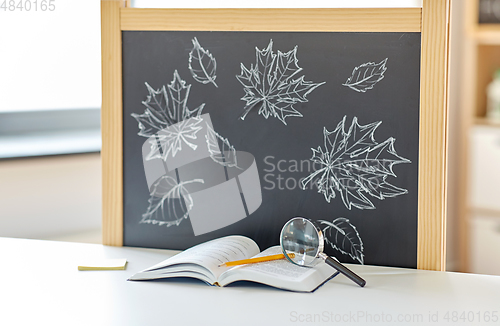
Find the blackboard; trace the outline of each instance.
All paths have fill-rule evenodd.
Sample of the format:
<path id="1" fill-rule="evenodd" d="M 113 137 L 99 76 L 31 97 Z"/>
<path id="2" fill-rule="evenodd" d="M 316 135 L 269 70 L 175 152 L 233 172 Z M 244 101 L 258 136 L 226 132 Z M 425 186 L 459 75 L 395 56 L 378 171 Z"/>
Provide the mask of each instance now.
<path id="1" fill-rule="evenodd" d="M 500 23 L 500 1 L 496 0 L 480 0 L 477 4 L 479 8 L 478 9 L 479 16 L 478 17 L 478 22 L 481 24 L 496 24 Z"/>
<path id="2" fill-rule="evenodd" d="M 421 33 L 259 32 L 122 31 L 123 89 L 123 245 L 175 249 L 183 249 L 211 239 L 231 234 L 241 234 L 254 238 L 262 249 L 279 244 L 279 232 L 286 221 L 295 216 L 332 222 L 351 231 L 346 221 L 355 228 L 362 242 L 363 263 L 368 264 L 417 268 L 417 254 L 420 66 Z M 195 236 L 189 217 L 171 226 L 140 222 L 149 205 L 150 191 L 144 170 L 143 145 L 148 139 L 137 134 L 140 130 L 136 116 L 144 114 L 149 92 L 146 82 L 154 91 L 172 83 L 175 74 L 190 87 L 187 104 L 191 111 L 204 103 L 202 114 L 209 114 L 213 129 L 239 151 L 251 153 L 255 159 L 261 188 L 262 202 L 249 216 L 225 227 Z M 355 206 L 356 200 L 343 200 L 339 190 L 319 194 L 317 188 L 300 189 L 300 180 L 319 170 L 312 165 L 313 149 L 326 151 L 324 131 L 333 132 L 330 136 L 343 135 L 338 129 L 343 124 L 345 135 L 353 125 L 356 129 L 348 136 L 348 142 L 363 134 L 366 138 L 364 150 L 380 149 L 380 161 L 388 158 L 399 162 L 379 167 L 377 171 L 387 168 L 385 199 L 379 199 L 380 187 L 369 192 L 361 191 L 364 210 Z M 268 48 L 282 60 L 287 53 L 296 55 L 299 71 L 289 80 L 289 84 L 303 76 L 303 85 L 310 83 L 306 97 L 292 105 L 296 115 L 280 119 L 260 113 L 261 103 L 251 108 L 242 121 L 242 115 L 246 106 L 244 86 L 237 77 L 242 75 L 242 66 L 248 69 L 256 65 L 256 48 L 263 53 Z M 197 81 L 190 70 L 189 57 L 195 39 L 205 51 L 209 51 L 216 60 L 216 78 L 206 83 Z M 353 85 L 358 72 L 370 69 L 371 73 L 379 74 L 371 88 Z M 344 262 L 361 262 L 352 255 L 340 253 L 331 243 L 324 250 Z M 359 174 L 348 178 L 356 190 L 355 180 L 361 180 Z M 363 168 L 370 169 L 373 165 L 365 164 Z"/>

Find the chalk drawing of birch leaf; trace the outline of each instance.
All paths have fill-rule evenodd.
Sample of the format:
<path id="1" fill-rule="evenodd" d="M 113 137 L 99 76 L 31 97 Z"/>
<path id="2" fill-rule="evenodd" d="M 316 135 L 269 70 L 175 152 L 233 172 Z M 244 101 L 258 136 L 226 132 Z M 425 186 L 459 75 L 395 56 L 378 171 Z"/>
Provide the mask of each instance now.
<path id="1" fill-rule="evenodd" d="M 373 88 L 375 84 L 384 78 L 384 73 L 387 69 L 386 65 L 388 58 L 387 58 L 376 64 L 372 62 L 365 63 L 357 67 L 353 70 L 352 76 L 347 79 L 346 83 L 343 84 L 343 86 L 347 86 L 354 90 L 358 92 L 365 92 L 368 90 Z"/>
<path id="2" fill-rule="evenodd" d="M 298 65 L 297 52 L 298 46 L 291 50 L 285 53 L 278 50 L 276 55 L 272 50 L 273 42 L 271 39 L 269 45 L 263 50 L 256 49 L 256 62 L 255 67 L 252 63 L 249 70 L 245 65 L 241 64 L 241 74 L 236 76 L 239 81 L 243 86 L 246 95 L 240 99 L 247 103 L 240 118 L 244 120 L 248 113 L 254 108 L 258 108 L 258 113 L 267 119 L 271 116 L 277 118 L 286 125 L 286 117 L 300 117 L 304 116 L 299 111 L 294 108 L 294 104 L 301 102 L 308 102 L 307 95 L 325 82 L 315 83 L 309 81 L 305 81 L 303 76 L 298 77 L 297 74 L 303 70 Z"/>
<path id="3" fill-rule="evenodd" d="M 185 187 L 186 184 L 198 182 L 199 183 L 204 183 L 203 179 L 196 179 L 179 183 L 173 178 L 167 175 L 163 175 L 160 179 L 153 187 L 151 194 L 147 211 L 142 216 L 140 223 L 144 223 L 167 226 L 178 225 L 185 219 L 187 219 L 190 211 L 194 205 L 192 198 Z"/>
<path id="4" fill-rule="evenodd" d="M 156 90 L 147 83 L 145 84 L 149 93 L 146 101 L 141 102 L 146 108 L 143 114 L 132 113 L 131 115 L 137 120 L 139 127 L 139 135 L 148 138 L 169 126 L 192 117 L 199 117 L 205 105 L 204 103 L 193 110 L 189 110 L 187 104 L 191 85 L 186 85 L 185 81 L 181 79 L 176 69 L 173 79 L 167 87 L 163 86 Z"/>
<path id="5" fill-rule="evenodd" d="M 359 234 L 355 226 L 349 222 L 347 218 L 340 217 L 331 222 L 322 220 L 317 221 L 324 227 L 322 231 L 325 237 L 326 243 L 330 245 L 333 249 L 337 250 L 343 254 L 348 255 L 353 259 L 358 261 L 362 264 L 364 264 L 363 243 Z"/>
<path id="6" fill-rule="evenodd" d="M 215 82 L 216 76 L 216 61 L 212 54 L 201 46 L 196 37 L 192 39 L 193 48 L 189 54 L 189 69 L 194 79 L 199 82 L 203 84 L 213 83 L 217 88 L 218 86 Z"/>
<path id="7" fill-rule="evenodd" d="M 229 143 L 228 139 L 221 136 L 213 130 L 209 124 L 207 124 L 207 128 L 206 141 L 208 146 L 208 150 L 212 159 L 217 163 L 224 166 L 231 167 L 237 167 L 237 157 L 235 148 Z"/>
<path id="8" fill-rule="evenodd" d="M 336 197 L 337 191 L 340 195 L 344 204 L 349 210 L 353 207 L 360 209 L 375 209 L 374 205 L 366 196 L 366 194 L 381 200 L 390 197 L 406 194 L 408 191 L 390 184 L 387 177 L 397 177 L 393 170 L 394 164 L 411 163 L 411 161 L 398 155 L 394 147 L 395 138 L 391 137 L 381 143 L 375 141 L 374 132 L 382 122 L 380 121 L 361 126 L 355 116 L 347 132 L 345 130 L 345 115 L 343 119 L 338 125 L 335 130 L 331 132 L 324 128 L 324 149 L 320 146 L 316 149 L 312 148 L 313 155 L 311 159 L 319 168 L 301 181 L 301 185 L 304 191 L 309 183 L 316 184 L 319 193 L 323 194 L 327 202 Z"/>

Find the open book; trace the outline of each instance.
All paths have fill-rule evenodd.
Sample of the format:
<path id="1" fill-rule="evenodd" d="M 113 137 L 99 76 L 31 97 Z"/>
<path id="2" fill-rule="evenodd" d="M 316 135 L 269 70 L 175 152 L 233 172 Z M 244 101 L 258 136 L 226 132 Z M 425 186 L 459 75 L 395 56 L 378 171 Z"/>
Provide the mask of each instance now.
<path id="1" fill-rule="evenodd" d="M 249 238 L 242 236 L 228 236 L 194 246 L 162 262 L 132 276 L 129 280 L 135 281 L 179 277 L 189 277 L 199 279 L 209 284 L 222 287 L 237 281 L 250 281 L 264 284 L 278 288 L 300 292 L 311 292 L 336 275 L 337 271 L 320 260 L 314 267 L 309 268 L 295 265 L 285 259 L 249 264 L 231 267 L 218 267 L 226 262 L 282 253 L 279 246 L 271 247 L 261 253 L 256 243 Z"/>

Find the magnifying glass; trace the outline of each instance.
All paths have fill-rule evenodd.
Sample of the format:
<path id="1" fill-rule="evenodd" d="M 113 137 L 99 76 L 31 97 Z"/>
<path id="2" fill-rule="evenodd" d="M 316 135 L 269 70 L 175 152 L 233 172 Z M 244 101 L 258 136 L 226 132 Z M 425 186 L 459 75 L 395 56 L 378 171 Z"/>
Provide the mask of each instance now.
<path id="1" fill-rule="evenodd" d="M 314 222 L 308 219 L 301 217 L 295 217 L 286 223 L 282 229 L 280 237 L 280 242 L 283 253 L 288 260 L 294 264 L 307 267 L 314 265 L 316 258 L 320 258 L 363 288 L 366 283 L 366 281 L 353 272 L 334 258 L 330 257 L 323 252 L 324 246 L 324 237 L 320 227 Z"/>

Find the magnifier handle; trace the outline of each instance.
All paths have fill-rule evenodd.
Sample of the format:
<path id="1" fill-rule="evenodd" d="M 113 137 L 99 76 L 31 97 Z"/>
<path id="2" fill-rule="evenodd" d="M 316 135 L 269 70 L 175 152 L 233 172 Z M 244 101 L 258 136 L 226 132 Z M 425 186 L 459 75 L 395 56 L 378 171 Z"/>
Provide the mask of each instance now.
<path id="1" fill-rule="evenodd" d="M 340 272 L 357 284 L 362 287 L 364 287 L 366 283 L 366 281 L 352 271 L 342 264 L 336 260 L 323 253 L 320 253 L 319 256 L 324 259 L 326 263 Z"/>

